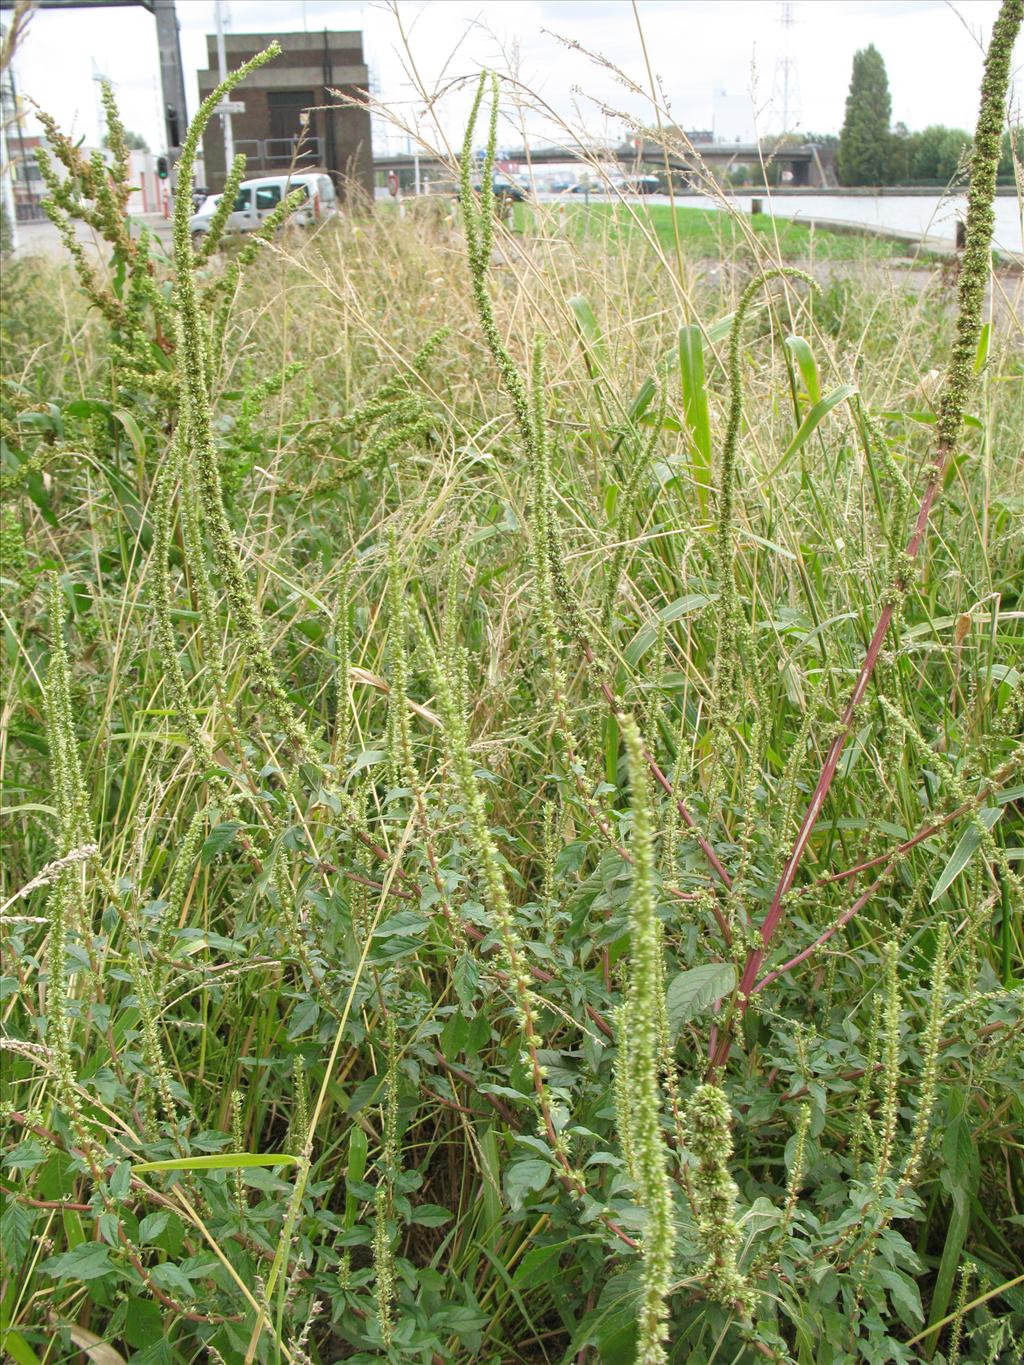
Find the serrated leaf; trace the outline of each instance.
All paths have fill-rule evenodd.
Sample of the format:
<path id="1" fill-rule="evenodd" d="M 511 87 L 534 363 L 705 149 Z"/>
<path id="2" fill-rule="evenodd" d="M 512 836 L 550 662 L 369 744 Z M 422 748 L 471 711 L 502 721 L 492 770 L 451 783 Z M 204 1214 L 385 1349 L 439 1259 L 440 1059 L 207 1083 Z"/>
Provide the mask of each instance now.
<path id="1" fill-rule="evenodd" d="M 730 963 L 715 963 L 702 965 L 676 975 L 666 990 L 666 1009 L 670 1035 L 675 1038 L 684 1025 L 707 1010 L 716 1002 L 732 991 L 736 983 L 736 968 Z"/>

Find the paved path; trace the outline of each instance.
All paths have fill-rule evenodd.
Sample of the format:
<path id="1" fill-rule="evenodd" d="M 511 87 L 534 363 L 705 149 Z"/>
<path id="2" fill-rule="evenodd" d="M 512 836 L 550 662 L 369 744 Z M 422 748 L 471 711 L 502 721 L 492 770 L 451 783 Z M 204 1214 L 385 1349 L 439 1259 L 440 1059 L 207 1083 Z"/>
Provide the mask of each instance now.
<path id="1" fill-rule="evenodd" d="M 17 229 L 18 235 L 18 257 L 38 256 L 58 257 L 63 254 L 63 245 L 57 230 L 47 218 L 39 222 L 19 222 Z M 141 215 L 135 220 L 153 231 L 159 240 L 169 247 L 171 239 L 171 223 L 160 215 Z M 76 238 L 92 249 L 99 250 L 98 237 L 92 229 L 80 223 L 76 223 Z"/>

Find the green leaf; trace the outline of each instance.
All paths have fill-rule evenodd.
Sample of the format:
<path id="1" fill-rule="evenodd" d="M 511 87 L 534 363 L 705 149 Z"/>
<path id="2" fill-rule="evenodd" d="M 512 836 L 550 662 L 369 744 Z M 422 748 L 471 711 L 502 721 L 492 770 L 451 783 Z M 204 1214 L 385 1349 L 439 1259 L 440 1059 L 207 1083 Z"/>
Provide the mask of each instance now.
<path id="1" fill-rule="evenodd" d="M 384 939 L 397 936 L 406 937 L 422 934 L 429 926 L 430 922 L 428 918 L 420 912 L 412 911 L 402 911 L 388 918 L 378 925 L 373 934 L 374 939 Z"/>
<path id="2" fill-rule="evenodd" d="M 551 1245 L 532 1248 L 524 1255 L 515 1271 L 513 1279 L 517 1289 L 522 1291 L 558 1279 L 558 1263 L 562 1254 L 571 1248 L 571 1243 L 562 1242 Z"/>
<path id="3" fill-rule="evenodd" d="M 135 1164 L 132 1170 L 137 1174 L 178 1170 L 193 1171 L 231 1169 L 285 1165 L 296 1166 L 301 1164 L 299 1158 L 287 1153 L 268 1153 L 229 1152 L 207 1155 L 183 1157 Z"/>
<path id="4" fill-rule="evenodd" d="M 229 821 L 219 823 L 211 830 L 204 843 L 201 852 L 201 861 L 204 866 L 212 862 L 214 858 L 227 849 L 233 841 L 241 826 L 239 822 Z"/>
<path id="5" fill-rule="evenodd" d="M 954 1206 L 947 1225 L 945 1242 L 931 1299 L 929 1318 L 929 1326 L 942 1320 L 947 1314 L 952 1294 L 954 1281 L 970 1222 L 970 1200 L 963 1196 L 960 1200 L 954 1199 Z M 935 1332 L 922 1346 L 926 1358 L 931 1359 L 938 1344 L 941 1333 Z"/>
<path id="6" fill-rule="evenodd" d="M 506 1170 L 504 1180 L 506 1194 L 512 1211 L 517 1211 L 522 1207 L 527 1195 L 544 1189 L 552 1176 L 552 1167 L 545 1161 L 532 1158 L 527 1158 L 515 1162 Z"/>
<path id="7" fill-rule="evenodd" d="M 378 765 L 386 758 L 386 751 L 381 749 L 362 750 L 355 758 L 349 771 L 349 778 L 365 768 Z"/>
<path id="8" fill-rule="evenodd" d="M 660 609 L 655 619 L 643 625 L 626 647 L 624 657 L 627 663 L 634 665 L 641 659 L 657 638 L 659 621 L 670 623 L 702 609 L 715 599 L 715 595 L 695 593 L 678 598 Z"/>
<path id="9" fill-rule="evenodd" d="M 779 461 L 767 474 L 765 483 L 775 477 L 785 466 L 794 454 L 803 447 L 830 411 L 840 403 L 852 397 L 858 391 L 855 385 L 840 385 L 817 402 L 809 411 Z"/>
<path id="10" fill-rule="evenodd" d="M 670 1034 L 674 1039 L 686 1023 L 706 1011 L 716 1002 L 732 991 L 736 983 L 736 970 L 732 963 L 715 963 L 702 965 L 676 975 L 666 990 L 666 1008 Z"/>
<path id="11" fill-rule="evenodd" d="M 818 403 L 821 398 L 820 384 L 817 364 L 810 345 L 806 339 L 797 335 L 791 335 L 785 339 L 785 345 L 792 355 L 799 369 L 807 395 L 813 405 Z"/>
<path id="12" fill-rule="evenodd" d="M 144 1217 L 139 1224 L 138 1241 L 143 1245 L 152 1243 L 161 1235 L 168 1223 L 169 1217 L 168 1212 L 160 1211 Z"/>
<path id="13" fill-rule="evenodd" d="M 287 1033 L 287 1038 L 292 1041 L 312 1029 L 319 1017 L 320 1007 L 317 1001 L 308 997 L 301 1001 L 290 1018 Z"/>
<path id="14" fill-rule="evenodd" d="M 368 1156 L 368 1138 L 363 1129 L 356 1124 L 350 1132 L 346 1178 L 346 1185 L 360 1183 L 365 1173 Z M 345 1228 L 353 1228 L 358 1208 L 359 1198 L 347 1189 L 344 1219 Z"/>
<path id="15" fill-rule="evenodd" d="M 141 467 L 146 459 L 146 445 L 145 438 L 139 425 L 134 416 L 125 409 L 119 408 L 113 410 L 113 417 L 119 421 L 124 428 L 133 447 L 137 460 Z"/>
<path id="16" fill-rule="evenodd" d="M 568 301 L 578 328 L 585 362 L 591 379 L 599 378 L 608 373 L 608 361 L 606 345 L 599 323 L 588 300 L 583 295 L 574 295 Z"/>
<path id="17" fill-rule="evenodd" d="M 183 1298 L 190 1299 L 195 1298 L 196 1290 L 186 1275 L 173 1262 L 166 1262 L 153 1268 L 150 1273 L 153 1281 L 159 1288 L 179 1299 Z"/>
<path id="18" fill-rule="evenodd" d="M 453 984 L 463 1010 L 470 1015 L 473 1011 L 473 1002 L 479 981 L 479 969 L 474 957 L 468 953 L 463 953 L 454 969 L 453 976 Z"/>
<path id="19" fill-rule="evenodd" d="M 39 1358 L 21 1335 L 12 1329 L 0 1332 L 0 1350 L 17 1365 L 40 1365 Z"/>
<path id="20" fill-rule="evenodd" d="M 450 1211 L 438 1205 L 424 1204 L 414 1208 L 410 1219 L 410 1223 L 428 1227 L 438 1227 L 452 1220 L 452 1215 Z"/>
<path id="21" fill-rule="evenodd" d="M 968 1195 L 976 1191 L 980 1172 L 980 1162 L 972 1126 L 966 1113 L 957 1113 L 947 1124 L 942 1137 L 943 1182 L 950 1191 Z"/>
<path id="22" fill-rule="evenodd" d="M 84 1242 L 70 1251 L 48 1258 L 39 1267 L 41 1271 L 63 1282 L 76 1280 L 85 1281 L 101 1278 L 115 1272 L 116 1268 L 109 1262 L 109 1247 L 102 1243 Z"/>
<path id="23" fill-rule="evenodd" d="M 942 872 L 931 893 L 929 904 L 933 904 L 948 888 L 955 879 L 964 869 L 980 845 L 982 835 L 973 821 L 962 836 Z M 991 829 L 1003 813 L 1001 807 L 984 807 L 978 811 L 978 816 L 987 829 Z"/>
<path id="24" fill-rule="evenodd" d="M 906 1275 L 877 1262 L 872 1272 L 888 1291 L 897 1314 L 906 1327 L 912 1329 L 919 1327 L 923 1321 L 923 1310 L 919 1289 L 915 1281 Z"/>
<path id="25" fill-rule="evenodd" d="M 692 441 L 692 460 L 701 513 L 706 513 L 711 480 L 712 453 L 709 408 L 705 379 L 703 337 L 699 326 L 691 325 L 680 328 L 678 350 L 683 402 L 683 416 Z"/>

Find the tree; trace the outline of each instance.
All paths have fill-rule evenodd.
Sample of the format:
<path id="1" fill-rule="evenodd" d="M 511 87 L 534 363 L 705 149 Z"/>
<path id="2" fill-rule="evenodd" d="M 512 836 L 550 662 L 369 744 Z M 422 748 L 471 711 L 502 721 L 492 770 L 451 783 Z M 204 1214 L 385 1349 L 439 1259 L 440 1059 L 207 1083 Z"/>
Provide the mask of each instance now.
<path id="1" fill-rule="evenodd" d="M 963 130 L 940 125 L 931 125 L 912 136 L 910 154 L 910 175 L 913 182 L 944 186 L 960 179 L 965 168 L 965 155 L 973 143 L 970 134 Z"/>
<path id="2" fill-rule="evenodd" d="M 838 169 L 841 182 L 848 185 L 876 185 L 884 183 L 890 151 L 889 125 L 891 113 L 891 100 L 885 66 L 881 55 L 873 44 L 855 53 L 843 127 L 840 136 L 838 155 Z"/>

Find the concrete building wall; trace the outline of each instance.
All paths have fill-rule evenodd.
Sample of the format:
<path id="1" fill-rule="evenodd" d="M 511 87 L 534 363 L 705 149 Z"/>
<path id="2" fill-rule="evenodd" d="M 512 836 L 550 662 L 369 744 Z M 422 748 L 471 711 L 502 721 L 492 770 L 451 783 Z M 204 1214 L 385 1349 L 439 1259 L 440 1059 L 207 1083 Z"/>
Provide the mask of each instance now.
<path id="1" fill-rule="evenodd" d="M 231 70 L 277 39 L 283 50 L 280 56 L 249 76 L 231 95 L 245 104 L 245 113 L 231 116 L 236 150 L 247 153 L 247 176 L 287 171 L 296 150 L 295 169 L 324 168 L 330 172 L 342 197 L 353 184 L 372 196 L 373 177 L 370 115 L 365 103 L 369 72 L 363 60 L 361 32 L 323 31 L 311 33 L 225 34 L 226 64 Z M 204 135 L 205 185 L 216 193 L 223 187 L 226 174 L 221 120 L 214 116 Z M 219 82 L 215 36 L 208 35 L 208 69 L 198 72 L 200 96 L 205 98 Z M 298 146 L 300 111 L 309 107 L 307 138 L 318 140 Z M 340 90 L 354 105 L 339 102 L 329 91 Z"/>

